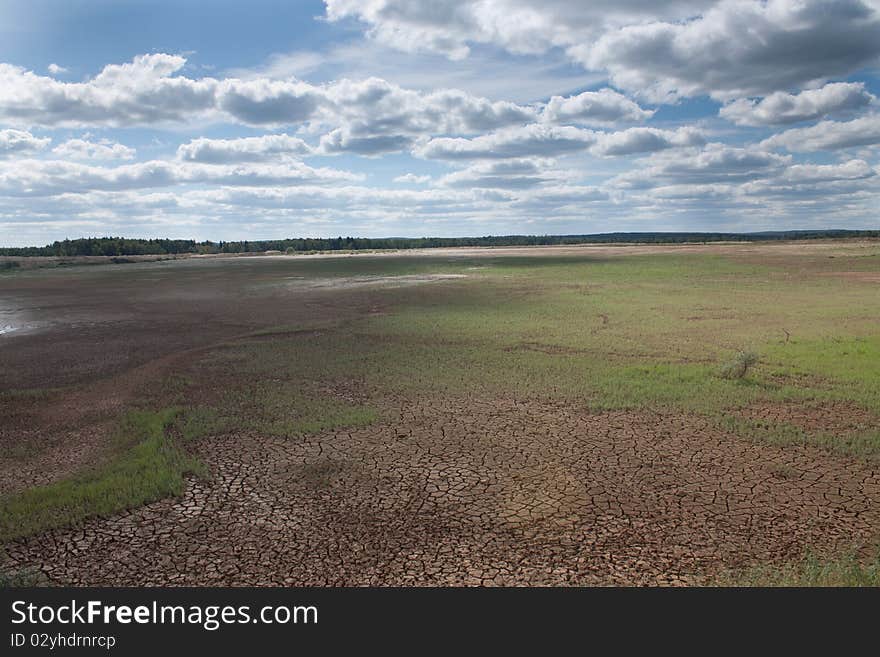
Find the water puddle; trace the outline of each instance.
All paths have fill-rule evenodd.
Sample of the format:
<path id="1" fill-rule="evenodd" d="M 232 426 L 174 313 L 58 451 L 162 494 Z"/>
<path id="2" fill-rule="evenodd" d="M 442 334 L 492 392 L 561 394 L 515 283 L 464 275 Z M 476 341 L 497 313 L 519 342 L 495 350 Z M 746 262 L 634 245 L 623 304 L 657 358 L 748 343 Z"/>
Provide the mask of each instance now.
<path id="1" fill-rule="evenodd" d="M 429 274 L 423 275 L 375 276 L 343 277 L 309 279 L 298 277 L 290 277 L 291 282 L 288 284 L 298 287 L 334 289 L 342 289 L 366 286 L 395 287 L 422 284 L 437 281 L 454 280 L 466 278 L 465 274 Z"/>

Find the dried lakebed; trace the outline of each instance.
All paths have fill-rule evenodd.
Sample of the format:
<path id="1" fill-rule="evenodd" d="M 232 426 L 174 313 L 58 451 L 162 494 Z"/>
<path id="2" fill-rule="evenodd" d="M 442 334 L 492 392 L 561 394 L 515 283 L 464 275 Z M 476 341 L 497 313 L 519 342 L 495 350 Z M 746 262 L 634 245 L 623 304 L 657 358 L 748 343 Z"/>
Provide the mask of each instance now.
<path id="1" fill-rule="evenodd" d="M 205 439 L 197 449 L 211 471 L 208 479 L 190 479 L 183 495 L 106 519 L 92 520 L 74 529 L 56 530 L 6 546 L 15 565 L 39 567 L 52 583 L 102 585 L 502 585 L 688 584 L 727 568 L 797 559 L 804 544 L 829 553 L 868 543 L 880 527 L 880 473 L 869 464 L 806 447 L 774 448 L 722 433 L 697 416 L 635 412 L 590 413 L 577 405 L 512 399 L 387 400 L 397 411 L 394 420 L 354 430 L 333 430 L 298 439 L 275 438 L 249 433 L 229 433 Z"/>

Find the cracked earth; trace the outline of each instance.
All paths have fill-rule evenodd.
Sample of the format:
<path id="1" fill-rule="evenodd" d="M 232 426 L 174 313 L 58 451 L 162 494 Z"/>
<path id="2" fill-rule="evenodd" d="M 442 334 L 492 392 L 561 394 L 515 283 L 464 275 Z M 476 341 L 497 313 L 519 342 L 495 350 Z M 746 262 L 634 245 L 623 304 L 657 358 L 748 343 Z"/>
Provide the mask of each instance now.
<path id="1" fill-rule="evenodd" d="M 74 529 L 53 531 L 6 546 L 13 564 L 39 566 L 53 583 L 101 585 L 649 585 L 698 583 L 723 569 L 759 563 L 778 563 L 801 556 L 805 547 L 827 553 L 868 545 L 880 529 L 880 472 L 868 462 L 833 456 L 813 448 L 763 446 L 722 433 L 697 416 L 626 412 L 594 414 L 574 404 L 506 399 L 385 399 L 386 420 L 363 429 L 330 431 L 295 440 L 235 432 L 202 440 L 196 449 L 212 473 L 206 480 L 189 479 L 184 495 L 109 518 L 90 521 Z"/>

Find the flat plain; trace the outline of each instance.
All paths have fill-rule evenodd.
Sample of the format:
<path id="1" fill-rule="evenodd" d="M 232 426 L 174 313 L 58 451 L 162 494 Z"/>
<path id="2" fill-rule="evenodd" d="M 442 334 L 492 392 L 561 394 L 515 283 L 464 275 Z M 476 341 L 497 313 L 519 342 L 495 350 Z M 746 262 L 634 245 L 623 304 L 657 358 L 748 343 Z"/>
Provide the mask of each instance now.
<path id="1" fill-rule="evenodd" d="M 543 585 L 880 584 L 880 242 L 843 240 L 778 243 L 446 249 L 361 255 L 204 258 L 0 272 L 0 537 L 4 581 L 82 585 Z"/>

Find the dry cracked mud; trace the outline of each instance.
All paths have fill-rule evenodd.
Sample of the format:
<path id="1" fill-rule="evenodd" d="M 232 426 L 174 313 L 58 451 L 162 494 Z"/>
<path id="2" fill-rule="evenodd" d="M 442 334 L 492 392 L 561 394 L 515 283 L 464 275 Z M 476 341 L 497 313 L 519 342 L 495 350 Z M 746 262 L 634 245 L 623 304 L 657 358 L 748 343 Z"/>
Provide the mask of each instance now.
<path id="1" fill-rule="evenodd" d="M 189 479 L 184 495 L 105 519 L 96 519 L 74 528 L 48 532 L 7 546 L 8 557 L 18 566 L 39 566 L 52 583 L 102 585 L 640 585 L 693 583 L 723 569 L 798 558 L 806 547 L 827 553 L 870 544 L 880 525 L 880 470 L 868 462 L 833 456 L 813 448 L 758 445 L 720 432 L 697 416 L 628 412 L 593 413 L 575 404 L 527 399 L 385 399 L 386 420 L 368 427 L 330 431 L 301 438 L 276 438 L 250 433 L 231 433 L 203 439 L 196 449 L 211 470 L 209 479 Z"/>

